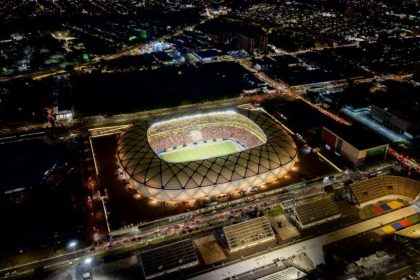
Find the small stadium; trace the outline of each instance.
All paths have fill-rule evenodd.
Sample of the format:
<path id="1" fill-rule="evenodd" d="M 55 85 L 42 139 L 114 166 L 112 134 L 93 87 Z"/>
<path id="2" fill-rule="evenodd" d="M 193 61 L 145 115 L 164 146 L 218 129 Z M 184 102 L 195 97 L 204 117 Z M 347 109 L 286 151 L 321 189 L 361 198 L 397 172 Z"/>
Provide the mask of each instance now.
<path id="1" fill-rule="evenodd" d="M 261 111 L 237 110 L 232 109 L 216 112 L 203 112 L 136 123 L 130 127 L 119 136 L 117 154 L 120 166 L 127 177 L 143 196 L 166 202 L 170 200 L 180 201 L 218 195 L 238 190 L 245 190 L 274 180 L 281 177 L 292 168 L 297 159 L 297 150 L 294 141 L 281 126 Z"/>
<path id="2" fill-rule="evenodd" d="M 369 218 L 377 215 L 381 215 L 387 212 L 406 207 L 414 207 L 420 201 L 420 182 L 410 178 L 392 175 L 384 175 L 361 181 L 351 185 L 351 201 L 361 208 L 361 212 Z M 389 235 L 396 234 L 412 238 L 419 238 L 419 233 L 420 213 L 412 216 L 406 217 L 400 220 L 384 226 L 375 231 L 381 235 Z"/>

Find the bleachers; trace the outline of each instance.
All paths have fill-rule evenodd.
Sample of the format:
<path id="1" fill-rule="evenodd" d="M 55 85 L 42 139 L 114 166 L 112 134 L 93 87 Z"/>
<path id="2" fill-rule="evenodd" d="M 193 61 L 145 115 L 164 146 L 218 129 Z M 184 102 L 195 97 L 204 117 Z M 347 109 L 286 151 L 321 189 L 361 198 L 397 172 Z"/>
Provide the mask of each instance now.
<path id="1" fill-rule="evenodd" d="M 230 252 L 234 252 L 269 241 L 275 240 L 275 236 L 269 220 L 264 216 L 257 218 L 253 219 L 233 225 L 227 226 L 223 228 L 226 239 L 229 246 Z"/>
<path id="2" fill-rule="evenodd" d="M 319 197 L 314 197 L 310 200 L 305 199 L 305 201 L 298 201 L 293 209 L 293 217 L 301 228 L 306 228 L 320 224 L 339 218 L 341 215 L 339 210 L 335 202 L 331 196 L 317 196 Z"/>
<path id="3" fill-rule="evenodd" d="M 229 114 L 221 112 L 217 114 L 193 116 L 187 119 L 183 118 L 173 121 L 158 123 L 151 126 L 147 133 L 149 142 L 153 150 L 157 152 L 171 148 L 202 141 L 209 141 L 216 139 L 230 138 L 238 141 L 248 149 L 258 146 L 266 142 L 266 137 L 263 131 L 251 121 L 247 118 L 239 114 Z"/>
<path id="4" fill-rule="evenodd" d="M 353 184 L 351 187 L 352 192 L 359 205 L 363 207 L 368 204 L 374 203 L 382 199 L 391 198 L 401 198 L 410 202 L 413 202 L 417 200 L 420 192 L 420 182 L 409 178 L 397 176 L 387 175 L 382 176 L 373 178 Z"/>
<path id="5" fill-rule="evenodd" d="M 238 141 L 247 148 L 253 148 L 263 143 L 256 137 L 245 130 L 234 127 L 225 127 L 219 126 L 217 127 L 206 127 L 199 130 L 201 136 L 200 138 L 196 137 L 197 133 L 193 133 L 198 130 L 184 132 L 174 133 L 169 133 L 169 131 L 167 135 L 162 135 L 158 137 L 152 137 L 148 139 L 153 150 L 158 151 L 165 150 L 170 148 L 177 147 L 187 144 L 187 145 L 195 142 L 210 141 L 214 139 L 221 139 L 225 138 L 234 139 Z"/>

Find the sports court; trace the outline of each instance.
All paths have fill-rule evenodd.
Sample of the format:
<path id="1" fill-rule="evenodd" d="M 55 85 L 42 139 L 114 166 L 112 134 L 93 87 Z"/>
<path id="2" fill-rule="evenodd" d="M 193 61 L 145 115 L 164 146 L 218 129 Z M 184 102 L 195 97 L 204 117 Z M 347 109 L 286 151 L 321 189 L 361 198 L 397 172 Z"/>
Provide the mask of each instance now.
<path id="1" fill-rule="evenodd" d="M 199 160 L 203 160 L 211 158 L 218 157 L 235 153 L 244 150 L 239 144 L 232 140 L 228 140 L 216 141 L 211 140 L 206 142 L 200 143 L 194 143 L 192 144 L 174 148 L 171 150 L 160 154 L 160 157 L 164 160 L 171 163 L 179 163 Z"/>

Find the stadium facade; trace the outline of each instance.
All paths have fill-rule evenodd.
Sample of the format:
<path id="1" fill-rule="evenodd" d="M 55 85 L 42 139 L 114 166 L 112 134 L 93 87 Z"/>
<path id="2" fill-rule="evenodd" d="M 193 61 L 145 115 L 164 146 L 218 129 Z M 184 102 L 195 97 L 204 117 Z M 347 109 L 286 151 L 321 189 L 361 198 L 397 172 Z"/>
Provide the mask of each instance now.
<path id="1" fill-rule="evenodd" d="M 174 200 L 180 201 L 218 195 L 238 190 L 247 190 L 251 188 L 274 180 L 284 175 L 294 164 L 297 159 L 297 148 L 292 138 L 273 120 L 262 111 L 231 111 L 204 113 L 157 121 L 136 123 L 120 135 L 118 145 L 118 158 L 120 166 L 131 182 L 143 196 L 163 201 Z M 214 158 L 210 154 L 199 154 L 195 160 L 187 161 L 191 153 L 190 149 L 204 147 L 205 153 L 213 150 L 207 148 L 209 144 L 235 142 L 238 148 L 229 154 L 217 152 Z M 183 150 L 188 149 L 185 156 L 171 157 L 171 161 L 165 160 L 165 155 Z"/>

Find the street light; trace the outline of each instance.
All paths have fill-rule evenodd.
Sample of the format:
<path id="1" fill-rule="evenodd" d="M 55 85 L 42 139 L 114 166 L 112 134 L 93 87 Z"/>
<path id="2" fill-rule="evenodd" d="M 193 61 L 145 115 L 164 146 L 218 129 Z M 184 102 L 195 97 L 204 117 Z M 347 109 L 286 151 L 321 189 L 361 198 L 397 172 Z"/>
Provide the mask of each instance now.
<path id="1" fill-rule="evenodd" d="M 76 257 L 76 253 L 75 248 L 77 245 L 77 241 L 71 241 L 68 245 L 71 249 L 72 247 L 73 252 L 75 255 Z"/>
<path id="2" fill-rule="evenodd" d="M 91 264 L 92 260 L 92 259 L 93 258 L 89 257 L 85 259 L 84 262 L 87 266 L 88 265 Z"/>
<path id="3" fill-rule="evenodd" d="M 71 241 L 68 246 L 74 249 L 77 244 L 77 242 L 75 241 Z"/>

